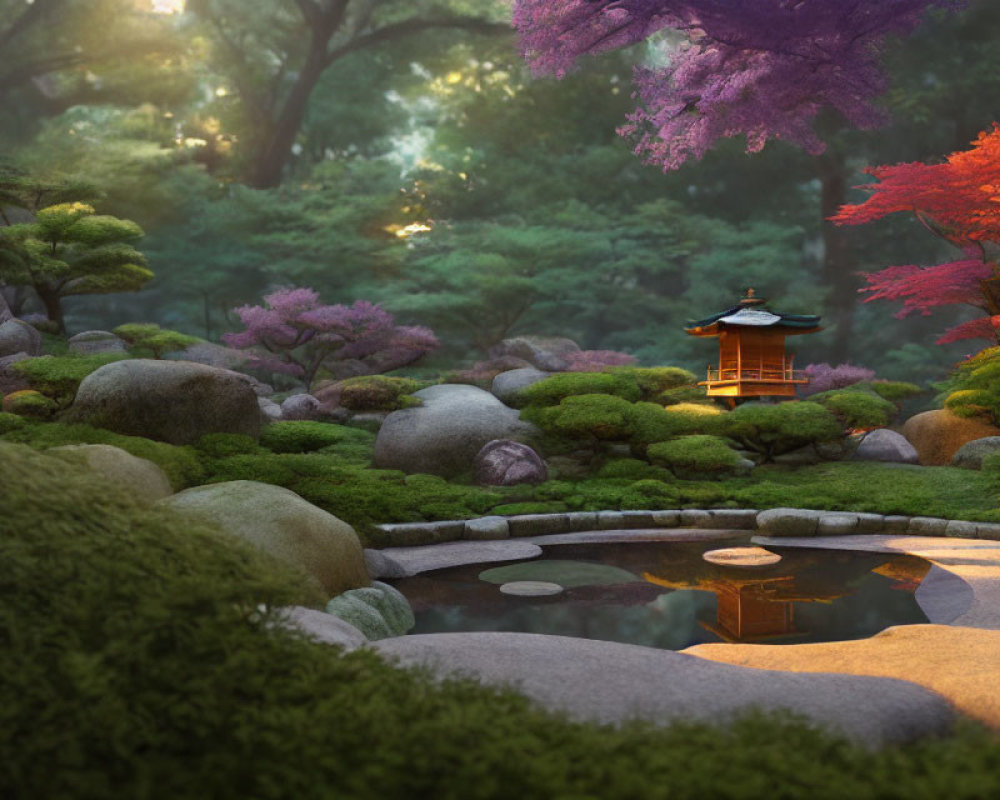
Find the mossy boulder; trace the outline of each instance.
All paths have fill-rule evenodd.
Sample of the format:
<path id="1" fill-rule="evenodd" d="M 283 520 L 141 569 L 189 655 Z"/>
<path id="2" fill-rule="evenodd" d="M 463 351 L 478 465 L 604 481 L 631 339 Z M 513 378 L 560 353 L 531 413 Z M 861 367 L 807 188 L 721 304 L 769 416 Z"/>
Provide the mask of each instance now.
<path id="1" fill-rule="evenodd" d="M 102 444 L 82 444 L 78 445 L 65 445 L 51 449 L 48 453 L 83 465 L 110 485 L 123 489 L 141 506 L 151 506 L 157 501 L 173 494 L 173 489 L 167 476 L 161 468 L 149 460 L 137 457 L 118 447 Z"/>
<path id="2" fill-rule="evenodd" d="M 133 359 L 106 365 L 87 376 L 81 383 L 73 404 L 67 414 L 67 421 L 79 422 L 125 434 L 145 437 L 174 444 L 192 444 L 208 433 L 236 433 L 258 438 L 262 421 L 256 396 L 248 382 L 235 373 L 195 363 Z"/>
<path id="3" fill-rule="evenodd" d="M 47 419 L 52 417 L 58 409 L 57 403 L 36 390 L 27 389 L 10 393 L 3 397 L 2 408 L 4 412 L 23 417 L 28 417 L 38 419 Z"/>
<path id="4" fill-rule="evenodd" d="M 160 506 L 192 518 L 218 526 L 222 530 L 298 568 L 316 580 L 329 596 L 370 585 L 359 539 L 352 526 L 308 502 L 292 491 L 265 483 L 239 480 L 196 487 L 183 491 L 160 502 Z"/>
<path id="5" fill-rule="evenodd" d="M 420 405 L 420 401 L 411 395 L 429 385 L 425 382 L 407 378 L 381 375 L 372 375 L 345 379 L 334 386 L 338 392 L 340 405 L 352 411 L 364 412 L 369 411 L 393 411 Z"/>
<path id="6" fill-rule="evenodd" d="M 363 633 L 369 641 L 403 635 L 414 627 L 415 621 L 413 613 L 408 601 L 396 588 L 375 580 L 370 587 L 350 590 L 331 599 L 326 606 L 325 611 L 352 625 Z"/>
<path id="7" fill-rule="evenodd" d="M 903 425 L 902 433 L 916 449 L 920 464 L 924 465 L 943 466 L 950 465 L 954 456 L 962 446 L 972 441 L 987 437 L 1000 436 L 1000 429 L 980 418 L 963 418 L 946 409 L 923 412 L 908 419 Z"/>
<path id="8" fill-rule="evenodd" d="M 80 384 L 87 376 L 104 366 L 128 358 L 124 353 L 108 353 L 86 354 L 75 353 L 62 356 L 45 356 L 19 361 L 10 368 L 25 378 L 31 387 L 53 400 L 60 409 L 68 407 L 72 402 Z"/>
<path id="9" fill-rule="evenodd" d="M 952 462 L 954 466 L 967 469 L 981 469 L 986 458 L 1000 452 L 1000 436 L 993 436 L 974 440 L 962 446 L 955 454 Z"/>

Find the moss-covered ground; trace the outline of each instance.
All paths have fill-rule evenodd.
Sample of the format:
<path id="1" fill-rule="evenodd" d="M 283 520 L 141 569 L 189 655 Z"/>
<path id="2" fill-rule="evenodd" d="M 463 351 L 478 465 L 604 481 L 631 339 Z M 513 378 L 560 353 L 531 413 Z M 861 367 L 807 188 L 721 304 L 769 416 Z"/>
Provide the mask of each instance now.
<path id="1" fill-rule="evenodd" d="M 5 501 L 0 527 L 0 796 L 14 798 L 258 799 L 475 798 L 837 798 L 988 798 L 1000 794 L 1000 740 L 967 722 L 947 738 L 869 752 L 800 722 L 774 717 L 751 717 L 727 730 L 701 725 L 603 727 L 566 721 L 533 708 L 522 697 L 461 682 L 436 683 L 423 674 L 396 669 L 366 651 L 348 655 L 275 627 L 275 608 L 284 603 L 321 603 L 280 565 L 209 529 L 176 524 L 167 514 L 140 510 L 127 497 L 71 465 L 22 446 L 0 443 L 0 479 Z"/>

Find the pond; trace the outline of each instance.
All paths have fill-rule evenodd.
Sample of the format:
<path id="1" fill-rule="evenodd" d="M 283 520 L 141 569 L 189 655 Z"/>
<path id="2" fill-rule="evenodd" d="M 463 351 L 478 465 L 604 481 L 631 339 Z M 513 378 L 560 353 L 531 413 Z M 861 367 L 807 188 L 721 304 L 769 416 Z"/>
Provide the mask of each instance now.
<path id="1" fill-rule="evenodd" d="M 544 546 L 540 558 L 512 563 L 470 565 L 438 570 L 394 582 L 411 603 L 417 620 L 413 633 L 484 631 L 526 632 L 616 641 L 676 650 L 707 642 L 805 643 L 865 638 L 893 625 L 928 622 L 913 593 L 931 565 L 913 556 L 845 551 L 768 547 L 782 559 L 772 566 L 744 567 L 711 564 L 702 557 L 706 551 L 747 545 L 746 534 L 727 540 L 688 542 L 633 542 L 609 544 L 567 544 Z M 541 597 L 511 595 L 524 580 L 559 593 Z"/>

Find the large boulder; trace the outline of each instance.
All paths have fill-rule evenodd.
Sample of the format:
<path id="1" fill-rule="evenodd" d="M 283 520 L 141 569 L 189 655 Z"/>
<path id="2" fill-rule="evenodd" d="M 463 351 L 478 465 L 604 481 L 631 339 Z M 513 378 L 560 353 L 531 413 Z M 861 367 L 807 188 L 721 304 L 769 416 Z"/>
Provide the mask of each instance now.
<path id="1" fill-rule="evenodd" d="M 550 376 L 551 373 L 531 367 L 527 367 L 505 371 L 499 374 L 493 379 L 491 390 L 496 397 L 506 404 L 513 404 L 517 395 L 521 390 Z"/>
<path id="2" fill-rule="evenodd" d="M 316 397 L 306 392 L 289 396 L 280 403 L 281 415 L 282 420 L 311 421 L 318 421 L 326 418 L 328 407 Z"/>
<path id="3" fill-rule="evenodd" d="M 70 352 L 83 354 L 118 353 L 127 353 L 126 343 L 112 332 L 97 330 L 80 332 L 68 339 L 68 348 Z"/>
<path id="4" fill-rule="evenodd" d="M 564 371 L 570 366 L 568 356 L 581 352 L 579 346 L 569 338 L 534 336 L 522 336 L 504 340 L 489 350 L 491 358 L 497 358 L 508 356 L 522 359 L 538 369 L 548 371 Z"/>
<path id="5" fill-rule="evenodd" d="M 939 466 L 950 465 L 955 454 L 964 445 L 973 440 L 1000 435 L 1000 429 L 978 419 L 959 417 L 947 410 L 934 410 L 918 414 L 907 420 L 902 429 L 903 434 L 916 450 L 920 464 Z"/>
<path id="6" fill-rule="evenodd" d="M 0 357 L 0 395 L 5 395 L 24 390 L 29 389 L 30 385 L 26 378 L 19 372 L 12 368 L 14 364 L 29 358 L 28 354 L 24 352 Z"/>
<path id="7" fill-rule="evenodd" d="M 99 476 L 110 484 L 124 488 L 140 505 L 149 506 L 173 493 L 173 489 L 167 476 L 158 465 L 146 459 L 137 457 L 120 448 L 103 444 L 62 445 L 46 451 L 54 455 L 67 456 L 69 460 L 82 462 L 91 472 Z"/>
<path id="8" fill-rule="evenodd" d="M 475 457 L 474 466 L 476 483 L 481 485 L 500 486 L 510 486 L 518 484 L 538 484 L 547 480 L 547 467 L 541 457 L 528 445 L 510 440 L 499 439 L 488 442 Z"/>
<path id="9" fill-rule="evenodd" d="M 472 470 L 477 453 L 489 442 L 496 439 L 509 439 L 520 441 L 533 438 L 539 433 L 534 426 L 521 421 L 519 412 L 506 406 L 490 393 L 469 385 L 442 384 L 422 389 L 413 395 L 422 401 L 422 406 L 390 413 L 379 430 L 374 449 L 374 462 L 377 467 L 452 477 L 460 473 Z"/>
<path id="10" fill-rule="evenodd" d="M 331 599 L 325 608 L 326 612 L 353 626 L 364 634 L 368 640 L 376 640 L 403 635 L 415 626 L 414 614 L 406 598 L 394 587 L 375 580 L 370 587 L 350 590 Z"/>
<path id="11" fill-rule="evenodd" d="M 233 481 L 190 488 L 160 501 L 159 505 L 202 521 L 216 524 L 224 531 L 301 569 L 316 579 L 328 595 L 337 595 L 349 590 L 368 586 L 372 583 L 365 566 L 361 544 L 354 530 L 349 524 L 313 505 L 288 489 L 254 481 Z"/>
<path id="12" fill-rule="evenodd" d="M 0 357 L 7 356 L 23 352 L 30 356 L 40 356 L 43 350 L 42 337 L 38 330 L 28 323 L 22 320 L 12 318 L 0 324 Z"/>
<path id="13" fill-rule="evenodd" d="M 136 435 L 180 445 L 196 443 L 201 436 L 210 433 L 238 433 L 257 438 L 260 432 L 261 416 L 256 395 L 248 382 L 237 373 L 189 362 L 131 359 L 111 363 L 96 370 L 82 381 L 68 416 L 70 421 L 88 424 L 128 435 Z"/>
<path id="14" fill-rule="evenodd" d="M 860 460 L 899 463 L 914 464 L 918 463 L 918 453 L 912 444 L 901 434 L 885 428 L 881 428 L 865 434 L 853 455 L 853 460 Z"/>
<path id="15" fill-rule="evenodd" d="M 954 466 L 969 469 L 981 469 L 983 460 L 986 456 L 996 452 L 1000 452 L 1000 436 L 990 436 L 974 440 L 962 446 L 955 454 L 952 462 Z"/>

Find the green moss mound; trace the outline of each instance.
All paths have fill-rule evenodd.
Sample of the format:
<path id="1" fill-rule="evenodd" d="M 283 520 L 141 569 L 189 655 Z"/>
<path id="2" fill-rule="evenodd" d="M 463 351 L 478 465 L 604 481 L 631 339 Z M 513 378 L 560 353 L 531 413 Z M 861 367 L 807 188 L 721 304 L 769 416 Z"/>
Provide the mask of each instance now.
<path id="1" fill-rule="evenodd" d="M 129 323 L 118 326 L 112 331 L 129 345 L 130 351 L 134 357 L 144 358 L 151 357 L 161 360 L 166 352 L 179 351 L 202 340 L 197 337 L 162 328 L 156 324 L 142 323 Z"/>
<path id="2" fill-rule="evenodd" d="M 720 475 L 732 471 L 740 460 L 740 456 L 720 437 L 708 435 L 689 435 L 651 445 L 648 450 L 648 456 L 651 462 L 671 469 L 675 474 L 688 475 Z"/>
<path id="3" fill-rule="evenodd" d="M 773 404 L 749 403 L 738 407 L 733 411 L 720 417 L 718 434 L 733 439 L 742 447 L 759 453 L 767 459 L 812 444 L 836 440 L 844 434 L 842 426 L 832 412 L 818 403 L 806 401 L 792 401 Z"/>
<path id="4" fill-rule="evenodd" d="M 127 436 L 81 424 L 72 424 L 32 421 L 31 423 L 9 429 L 5 432 L 0 431 L 0 440 L 17 443 L 28 444 L 40 450 L 68 444 L 106 444 L 116 446 L 138 457 L 147 459 L 157 464 L 165 472 L 175 491 L 200 483 L 206 474 L 201 460 L 195 448 L 184 446 L 176 446 L 139 437 Z"/>
<path id="5" fill-rule="evenodd" d="M 606 394 L 583 394 L 566 397 L 556 406 L 546 407 L 530 407 L 522 414 L 523 418 L 535 424 L 547 433 L 586 441 L 599 440 L 621 440 L 627 438 L 632 404 L 623 398 Z"/>
<path id="6" fill-rule="evenodd" d="M 613 374 L 633 378 L 641 391 L 640 399 L 646 401 L 656 401 L 662 395 L 669 392 L 681 392 L 691 389 L 695 384 L 697 379 L 695 375 L 689 371 L 678 367 L 616 367 L 608 371 Z"/>
<path id="7" fill-rule="evenodd" d="M 527 406 L 556 406 L 567 398 L 579 395 L 609 395 L 632 402 L 638 401 L 643 396 L 638 379 L 628 372 L 608 372 L 594 373 L 563 373 L 551 376 L 520 390 L 511 401 L 514 406 L 519 408 Z"/>
<path id="8" fill-rule="evenodd" d="M 17 416 L 43 420 L 52 417 L 59 408 L 54 401 L 37 391 L 29 389 L 11 393 L 3 398 L 3 408 L 9 413 Z"/>
<path id="9" fill-rule="evenodd" d="M 346 444 L 374 444 L 374 435 L 369 432 L 354 428 L 322 422 L 310 421 L 279 421 L 266 426 L 261 433 L 260 442 L 261 446 L 276 453 L 305 453 Z"/>
<path id="10" fill-rule="evenodd" d="M 846 429 L 864 429 L 888 426 L 898 410 L 896 405 L 872 391 L 852 387 L 846 390 L 836 390 L 814 395 L 810 399 L 820 404 L 835 414 Z"/>
<path id="11" fill-rule="evenodd" d="M 417 398 L 411 397 L 412 393 L 426 387 L 429 383 L 408 378 L 380 375 L 373 375 L 346 379 L 340 383 L 340 405 L 350 410 L 362 412 L 371 411 L 392 411 L 421 405 Z"/>
<path id="12" fill-rule="evenodd" d="M 48 355 L 16 362 L 11 368 L 25 377 L 31 387 L 50 398 L 60 409 L 68 407 L 72 403 L 81 382 L 86 376 L 105 365 L 128 358 L 125 354 L 107 353 L 86 355 L 69 353 L 61 356 Z"/>

